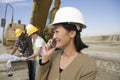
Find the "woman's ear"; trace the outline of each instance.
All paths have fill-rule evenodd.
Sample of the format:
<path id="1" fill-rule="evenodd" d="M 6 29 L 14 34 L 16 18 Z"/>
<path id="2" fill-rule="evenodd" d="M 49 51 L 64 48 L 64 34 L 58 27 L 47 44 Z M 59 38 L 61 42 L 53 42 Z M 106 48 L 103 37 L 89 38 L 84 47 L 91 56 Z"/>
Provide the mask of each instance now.
<path id="1" fill-rule="evenodd" d="M 76 33 L 76 31 L 70 31 L 70 37 L 73 38 L 75 37 Z"/>

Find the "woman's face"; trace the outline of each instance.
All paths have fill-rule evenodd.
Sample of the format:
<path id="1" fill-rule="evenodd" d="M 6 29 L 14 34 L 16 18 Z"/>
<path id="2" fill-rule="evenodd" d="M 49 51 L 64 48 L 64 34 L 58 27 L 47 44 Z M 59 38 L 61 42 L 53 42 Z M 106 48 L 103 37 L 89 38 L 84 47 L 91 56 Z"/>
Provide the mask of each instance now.
<path id="1" fill-rule="evenodd" d="M 59 48 L 63 48 L 67 46 L 68 46 L 68 45 L 71 41 L 72 37 L 71 39 L 71 32 L 67 32 L 61 25 L 56 25 L 54 29 L 54 32 L 53 39 L 57 40 L 56 41 L 56 47 Z"/>

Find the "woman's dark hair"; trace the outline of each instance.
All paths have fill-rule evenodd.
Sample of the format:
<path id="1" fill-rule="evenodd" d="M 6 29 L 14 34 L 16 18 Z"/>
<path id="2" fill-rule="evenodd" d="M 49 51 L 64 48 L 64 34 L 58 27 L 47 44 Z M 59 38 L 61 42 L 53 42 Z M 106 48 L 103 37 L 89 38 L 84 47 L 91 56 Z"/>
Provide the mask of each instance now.
<path id="1" fill-rule="evenodd" d="M 83 43 L 83 40 L 82 42 L 80 35 L 81 37 L 80 33 L 81 29 L 80 31 L 78 30 L 77 29 L 76 25 L 75 24 L 67 23 L 58 23 L 61 25 L 62 25 L 63 28 L 69 32 L 73 30 L 76 31 L 76 35 L 74 41 L 75 47 L 78 52 L 81 52 L 82 49 L 87 48 L 89 47 L 87 45 Z M 54 24 L 57 25 L 58 25 L 58 24 Z"/>

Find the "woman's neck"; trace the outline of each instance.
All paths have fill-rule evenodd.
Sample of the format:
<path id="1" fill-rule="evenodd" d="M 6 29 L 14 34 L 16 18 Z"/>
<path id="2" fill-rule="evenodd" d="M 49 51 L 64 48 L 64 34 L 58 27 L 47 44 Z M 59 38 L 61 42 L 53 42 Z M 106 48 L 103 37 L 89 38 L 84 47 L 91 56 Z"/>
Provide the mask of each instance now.
<path id="1" fill-rule="evenodd" d="M 74 44 L 74 40 L 71 40 L 67 45 L 63 47 L 63 52 L 64 50 L 63 55 L 68 56 L 68 57 L 73 55 L 79 52 L 76 51 L 76 49 Z"/>
<path id="2" fill-rule="evenodd" d="M 74 46 L 69 46 L 65 48 L 64 48 L 63 52 L 63 56 L 64 56 L 68 57 L 73 56 L 77 54 L 78 54 L 78 53 L 75 48 Z"/>

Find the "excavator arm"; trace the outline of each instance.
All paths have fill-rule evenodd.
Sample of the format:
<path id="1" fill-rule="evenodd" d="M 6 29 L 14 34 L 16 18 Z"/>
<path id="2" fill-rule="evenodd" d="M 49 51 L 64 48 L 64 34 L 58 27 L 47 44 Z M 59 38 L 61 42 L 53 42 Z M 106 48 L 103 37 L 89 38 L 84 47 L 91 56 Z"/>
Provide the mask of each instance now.
<path id="1" fill-rule="evenodd" d="M 32 12 L 30 20 L 30 23 L 37 27 L 40 33 L 44 33 L 44 35 L 47 39 L 47 41 L 50 37 L 51 39 L 52 34 L 52 30 L 50 29 L 46 29 L 46 24 L 49 12 L 51 5 L 53 1 L 54 0 L 33 0 L 32 8 Z M 54 16 L 56 12 L 59 8 L 60 6 L 61 0 L 55 0 L 54 3 L 54 5 L 51 11 L 50 12 L 50 19 L 49 23 L 51 23 L 53 21 L 54 17 Z"/>
<path id="2" fill-rule="evenodd" d="M 31 16 L 30 23 L 37 27 L 39 30 L 39 32 L 42 32 L 45 26 L 47 18 L 49 11 L 50 5 L 51 7 L 52 0 L 33 0 L 32 8 L 32 12 Z"/>

